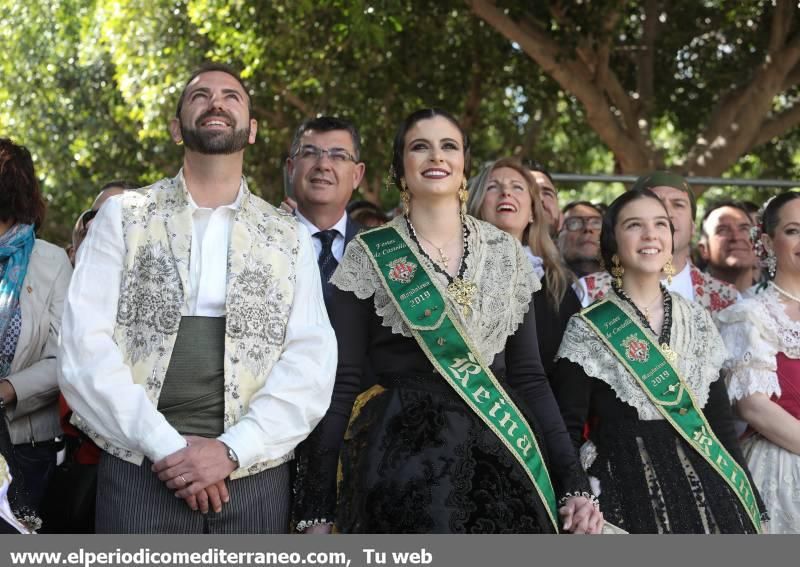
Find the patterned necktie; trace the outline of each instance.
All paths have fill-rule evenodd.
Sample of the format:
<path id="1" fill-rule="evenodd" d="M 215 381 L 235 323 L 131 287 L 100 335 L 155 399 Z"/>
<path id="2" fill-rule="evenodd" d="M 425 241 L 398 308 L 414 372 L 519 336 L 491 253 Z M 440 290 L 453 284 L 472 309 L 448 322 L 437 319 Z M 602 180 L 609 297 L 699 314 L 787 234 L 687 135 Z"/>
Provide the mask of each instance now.
<path id="1" fill-rule="evenodd" d="M 318 238 L 322 244 L 322 248 L 318 258 L 318 262 L 322 283 L 322 288 L 325 301 L 327 302 L 330 297 L 330 287 L 328 283 L 331 277 L 338 266 L 338 262 L 334 256 L 332 250 L 332 244 L 339 232 L 334 229 L 330 229 L 315 233 L 314 237 Z"/>

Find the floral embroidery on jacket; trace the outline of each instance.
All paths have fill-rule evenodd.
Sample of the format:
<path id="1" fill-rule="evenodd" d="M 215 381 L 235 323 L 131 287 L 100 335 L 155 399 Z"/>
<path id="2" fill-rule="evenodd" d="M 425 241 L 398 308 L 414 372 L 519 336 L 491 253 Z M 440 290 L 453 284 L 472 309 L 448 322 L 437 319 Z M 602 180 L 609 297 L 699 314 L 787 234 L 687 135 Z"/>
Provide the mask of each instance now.
<path id="1" fill-rule="evenodd" d="M 181 171 L 176 178 L 162 180 L 147 188 L 122 195 L 122 227 L 126 250 L 114 336 L 135 383 L 142 385 L 153 403 L 157 405 L 182 317 L 190 312 L 187 295 L 192 229 L 192 213 Z M 278 213 L 275 208 L 250 193 L 242 180 L 244 194 L 232 224 L 227 266 L 226 320 L 224 379 L 225 406 L 224 425 L 226 429 L 239 421 L 248 410 L 250 398 L 263 386 L 272 367 L 280 356 L 293 300 L 299 244 L 296 221 Z M 140 464 L 144 455 L 111 444 L 96 433 L 78 415 L 74 422 L 104 450 L 127 461 Z M 234 472 L 232 478 L 244 476 L 278 465 L 291 458 L 290 454 L 273 461 L 264 461 Z"/>

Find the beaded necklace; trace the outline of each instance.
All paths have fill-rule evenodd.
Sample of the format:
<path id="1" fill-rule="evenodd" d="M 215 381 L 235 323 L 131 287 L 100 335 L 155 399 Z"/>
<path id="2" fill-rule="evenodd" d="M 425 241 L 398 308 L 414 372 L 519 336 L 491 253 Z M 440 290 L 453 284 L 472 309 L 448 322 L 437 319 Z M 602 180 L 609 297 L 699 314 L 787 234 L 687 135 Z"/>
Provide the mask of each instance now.
<path id="1" fill-rule="evenodd" d="M 464 279 L 464 274 L 466 270 L 466 259 L 469 254 L 469 250 L 468 237 L 470 233 L 466 223 L 462 223 L 463 245 L 463 251 L 459 262 L 459 266 L 455 277 L 451 276 L 446 270 L 441 267 L 440 263 L 432 259 L 420 243 L 415 229 L 408 216 L 404 216 L 410 236 L 424 257 L 428 259 L 435 270 L 444 276 L 448 282 L 447 292 L 454 301 L 460 305 L 465 315 L 469 315 L 471 311 L 472 302 L 477 291 L 477 287 L 474 283 Z"/>
<path id="2" fill-rule="evenodd" d="M 659 343 L 663 345 L 669 345 L 671 335 L 672 313 L 672 300 L 671 296 L 665 287 L 660 284 L 663 304 L 663 313 L 664 313 L 661 331 L 658 338 Z M 616 294 L 632 307 L 640 321 L 646 328 L 650 329 L 655 333 L 648 319 L 636 305 L 627 293 L 622 288 L 617 286 L 615 282 L 612 282 L 612 287 Z"/>

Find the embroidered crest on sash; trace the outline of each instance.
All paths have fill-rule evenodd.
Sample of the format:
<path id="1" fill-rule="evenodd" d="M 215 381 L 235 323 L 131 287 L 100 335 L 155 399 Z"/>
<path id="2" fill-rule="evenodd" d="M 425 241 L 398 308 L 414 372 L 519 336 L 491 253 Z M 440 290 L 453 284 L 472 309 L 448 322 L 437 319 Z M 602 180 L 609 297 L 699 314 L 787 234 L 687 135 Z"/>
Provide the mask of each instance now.
<path id="1" fill-rule="evenodd" d="M 390 270 L 388 274 L 389 279 L 393 281 L 405 284 L 409 283 L 413 277 L 418 265 L 407 260 L 407 256 L 402 256 L 404 257 L 396 258 L 386 265 Z"/>
<path id="2" fill-rule="evenodd" d="M 632 334 L 623 340 L 621 344 L 626 349 L 625 354 L 630 361 L 643 362 L 647 362 L 650 356 L 649 349 L 649 345 L 645 342 L 638 339 Z"/>

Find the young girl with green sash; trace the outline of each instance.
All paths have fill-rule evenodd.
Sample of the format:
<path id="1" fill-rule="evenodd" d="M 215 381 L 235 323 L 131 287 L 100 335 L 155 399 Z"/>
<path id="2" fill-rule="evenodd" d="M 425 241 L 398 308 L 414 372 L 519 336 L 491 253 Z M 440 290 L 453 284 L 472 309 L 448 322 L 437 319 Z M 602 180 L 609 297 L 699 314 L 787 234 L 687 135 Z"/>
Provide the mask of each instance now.
<path id="1" fill-rule="evenodd" d="M 753 485 L 738 445 L 724 382 L 719 374 L 727 353 L 710 315 L 702 306 L 668 292 L 660 283 L 661 274 L 672 274 L 673 229 L 667 210 L 655 194 L 648 189 L 632 190 L 613 201 L 604 217 L 601 235 L 601 256 L 614 279 L 612 293 L 571 318 L 559 350 L 554 387 L 564 419 L 601 503 L 606 520 L 631 533 L 760 533 L 764 507 Z M 590 438 L 584 443 L 583 432 L 588 422 Z"/>
<path id="2" fill-rule="evenodd" d="M 297 529 L 309 533 L 336 530 L 347 533 L 514 533 L 599 532 L 604 526 L 552 395 L 539 357 L 531 295 L 540 286 L 518 240 L 465 214 L 469 142 L 455 119 L 443 110 L 427 109 L 411 114 L 399 128 L 394 144 L 392 178 L 401 191 L 405 212 L 383 227 L 359 234 L 349 245 L 332 281 L 336 288 L 329 309 L 339 348 L 338 370 L 331 408 L 298 455 L 299 471 L 296 498 Z M 378 377 L 378 384 L 361 394 L 361 371 L 367 358 Z"/>

